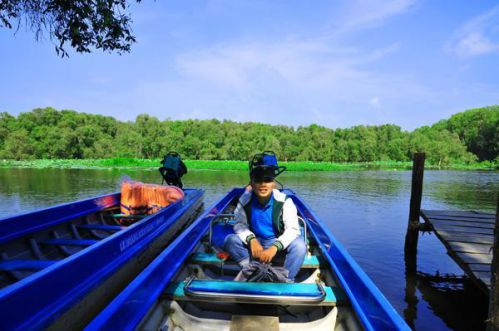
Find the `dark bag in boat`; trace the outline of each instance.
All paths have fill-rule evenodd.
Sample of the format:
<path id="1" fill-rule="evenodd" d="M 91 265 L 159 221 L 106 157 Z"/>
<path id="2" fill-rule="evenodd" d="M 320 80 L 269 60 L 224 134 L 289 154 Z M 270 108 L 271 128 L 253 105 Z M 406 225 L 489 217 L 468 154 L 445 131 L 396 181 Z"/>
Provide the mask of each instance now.
<path id="1" fill-rule="evenodd" d="M 164 181 L 169 185 L 176 186 L 182 188 L 182 182 L 180 178 L 187 173 L 187 167 L 181 159 L 180 155 L 176 152 L 170 152 L 166 154 L 161 162 L 163 166 L 159 170 L 162 176 Z"/>
<path id="2" fill-rule="evenodd" d="M 257 261 L 253 261 L 248 264 L 244 266 L 237 276 L 236 275 L 235 281 L 260 282 L 279 282 L 286 283 L 291 281 L 287 278 L 289 271 L 283 267 L 277 267 L 267 264 L 261 263 Z"/>
<path id="3" fill-rule="evenodd" d="M 176 176 L 180 177 L 181 176 L 180 171 L 181 173 L 180 165 L 181 159 L 179 154 L 175 152 L 171 152 L 164 156 L 162 163 L 164 168 L 170 170 L 174 172 Z"/>

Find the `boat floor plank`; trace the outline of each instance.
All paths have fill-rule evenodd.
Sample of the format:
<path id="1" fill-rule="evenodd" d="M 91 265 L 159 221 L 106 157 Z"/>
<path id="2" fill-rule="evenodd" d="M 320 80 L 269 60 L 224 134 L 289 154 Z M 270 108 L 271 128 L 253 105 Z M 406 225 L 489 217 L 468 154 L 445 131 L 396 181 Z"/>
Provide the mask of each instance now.
<path id="1" fill-rule="evenodd" d="M 249 331 L 258 330 L 275 331 L 279 331 L 279 316 L 266 316 L 244 315 L 233 315 L 230 326 L 230 331 Z"/>

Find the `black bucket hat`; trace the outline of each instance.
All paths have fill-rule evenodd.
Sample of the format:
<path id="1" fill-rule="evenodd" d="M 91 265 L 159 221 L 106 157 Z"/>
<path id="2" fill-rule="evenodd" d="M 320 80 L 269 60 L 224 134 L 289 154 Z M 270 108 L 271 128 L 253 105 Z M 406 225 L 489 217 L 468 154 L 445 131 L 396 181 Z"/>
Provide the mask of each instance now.
<path id="1" fill-rule="evenodd" d="M 277 159 L 275 153 L 271 151 L 264 151 L 263 153 L 255 154 L 252 159 L 249 163 L 249 170 L 250 178 L 255 181 L 273 180 L 287 168 L 283 166 L 278 166 Z"/>

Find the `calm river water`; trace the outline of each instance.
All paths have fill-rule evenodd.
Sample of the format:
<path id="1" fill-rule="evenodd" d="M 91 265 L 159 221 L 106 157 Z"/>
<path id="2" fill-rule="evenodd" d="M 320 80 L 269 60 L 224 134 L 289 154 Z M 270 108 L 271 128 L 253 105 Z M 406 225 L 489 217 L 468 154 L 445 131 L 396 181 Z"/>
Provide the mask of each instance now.
<path id="1" fill-rule="evenodd" d="M 466 279 L 444 283 L 431 282 L 425 275 L 448 274 L 463 276 L 462 270 L 446 255 L 446 250 L 433 234 L 420 236 L 417 262 L 419 277 L 405 276 L 403 247 L 408 215 L 411 175 L 409 171 L 354 171 L 340 172 L 285 173 L 279 178 L 283 184 L 298 193 L 317 213 L 398 311 L 412 327 L 418 330 L 477 330 L 484 329 L 483 321 L 487 314 L 487 298 Z M 120 180 L 124 175 L 136 180 L 159 183 L 159 174 L 153 170 L 9 169 L 0 168 L 0 218 L 48 206 L 102 194 L 118 190 Z M 479 210 L 495 213 L 496 195 L 499 190 L 499 172 L 444 171 L 426 171 L 422 207 L 428 209 Z M 186 187 L 197 187 L 205 189 L 205 204 L 209 205 L 233 187 L 247 184 L 247 172 L 227 171 L 191 171 L 185 177 L 184 183 Z"/>

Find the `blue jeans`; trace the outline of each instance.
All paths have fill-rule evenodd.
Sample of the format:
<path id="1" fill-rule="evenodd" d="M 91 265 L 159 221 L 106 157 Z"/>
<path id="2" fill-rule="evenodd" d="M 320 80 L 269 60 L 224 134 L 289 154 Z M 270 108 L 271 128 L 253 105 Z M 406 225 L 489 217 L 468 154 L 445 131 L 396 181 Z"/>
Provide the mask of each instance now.
<path id="1" fill-rule="evenodd" d="M 300 237 L 292 241 L 288 247 L 282 251 L 279 251 L 274 258 L 273 262 L 284 259 L 284 267 L 289 271 L 288 278 L 293 281 L 300 268 L 303 263 L 307 250 L 304 240 Z M 229 234 L 224 241 L 224 249 L 230 254 L 232 259 L 239 262 L 249 258 L 250 251 L 248 246 L 244 243 L 241 240 L 237 234 Z M 265 249 L 269 248 L 274 243 L 275 239 L 267 239 L 257 238 L 260 243 L 263 247 Z"/>

